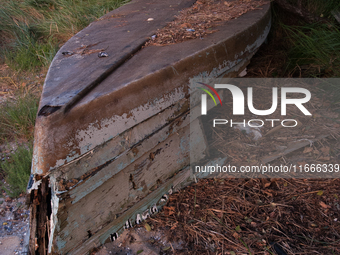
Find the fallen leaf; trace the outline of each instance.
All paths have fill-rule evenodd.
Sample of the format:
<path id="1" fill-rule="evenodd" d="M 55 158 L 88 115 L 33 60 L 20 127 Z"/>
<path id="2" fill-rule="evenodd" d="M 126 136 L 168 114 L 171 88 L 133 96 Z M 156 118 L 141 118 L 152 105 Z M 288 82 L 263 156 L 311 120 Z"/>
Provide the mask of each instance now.
<path id="1" fill-rule="evenodd" d="M 236 232 L 235 233 L 234 231 L 233 236 L 235 239 L 239 239 L 240 235 Z"/>
<path id="2" fill-rule="evenodd" d="M 257 225 L 257 223 L 255 222 L 251 222 L 251 226 L 254 227 L 258 226 Z"/>
<path id="3" fill-rule="evenodd" d="M 273 194 L 269 192 L 265 191 L 262 191 L 262 192 L 271 197 L 273 197 Z"/>
<path id="4" fill-rule="evenodd" d="M 320 157 L 319 160 L 324 161 L 329 161 L 330 159 L 330 157 L 328 156 L 326 157 Z"/>
<path id="5" fill-rule="evenodd" d="M 148 232 L 151 231 L 151 228 L 149 224 L 147 223 L 144 224 L 145 228 Z"/>
<path id="6" fill-rule="evenodd" d="M 304 154 L 309 153 L 313 151 L 313 147 L 305 147 L 304 151 L 303 152 Z"/>
<path id="7" fill-rule="evenodd" d="M 184 23 L 179 26 L 182 28 L 189 28 L 191 25 L 188 23 Z"/>
<path id="8" fill-rule="evenodd" d="M 324 195 L 323 194 L 323 191 L 321 190 L 319 191 L 318 191 L 317 195 L 320 196 Z"/>
<path id="9" fill-rule="evenodd" d="M 326 156 L 329 155 L 330 149 L 328 146 L 324 146 L 326 147 L 321 148 L 321 152 Z"/>
<path id="10" fill-rule="evenodd" d="M 331 207 L 332 206 L 327 205 L 323 202 L 321 200 L 320 204 L 322 208 L 323 207 L 325 209 L 327 209 Z"/>
<path id="11" fill-rule="evenodd" d="M 172 215 L 175 213 L 175 207 L 169 206 L 171 207 L 165 206 L 163 207 L 165 215 L 171 216 Z"/>

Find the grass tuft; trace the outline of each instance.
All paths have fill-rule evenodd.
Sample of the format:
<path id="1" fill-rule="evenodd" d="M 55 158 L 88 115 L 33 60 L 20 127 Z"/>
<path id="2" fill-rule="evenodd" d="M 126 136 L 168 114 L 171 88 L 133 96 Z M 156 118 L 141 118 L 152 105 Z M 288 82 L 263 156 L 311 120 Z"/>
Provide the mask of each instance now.
<path id="1" fill-rule="evenodd" d="M 17 100 L 13 101 L 8 101 L 1 105 L 0 106 L 0 140 L 2 143 L 6 139 L 10 139 L 17 138 L 27 140 L 31 140 L 33 137 L 35 120 L 38 107 L 38 98 L 33 95 L 28 94 L 25 96 L 20 96 Z"/>
<path id="2" fill-rule="evenodd" d="M 2 185 L 2 187 L 7 193 L 11 197 L 18 197 L 21 193 L 26 191 L 27 185 L 30 175 L 31 170 L 32 152 L 32 146 L 28 147 L 24 145 L 18 145 L 17 149 L 14 153 L 10 155 L 9 159 L 5 159 L 1 164 L 1 169 L 5 172 L 6 176 L 5 178 L 6 182 L 9 186 Z"/>
<path id="3" fill-rule="evenodd" d="M 311 13 L 313 13 L 315 16 L 325 18 L 331 21 L 335 21 L 335 19 L 332 13 L 335 10 L 340 10 L 340 2 L 337 0 L 326 0 L 328 1 L 322 0 L 308 0 L 303 3 L 305 8 Z"/>
<path id="4" fill-rule="evenodd" d="M 329 77 L 340 76 L 340 31 L 336 26 L 329 24 L 320 24 L 316 24 L 301 26 L 283 26 L 293 45 L 289 52 L 290 65 L 293 70 L 296 65 L 301 69 L 310 69 L 304 74 L 309 74 L 310 77 L 317 77 L 324 76 Z"/>
<path id="5" fill-rule="evenodd" d="M 20 1 L 4 0 L 0 8 L 0 26 L 1 52 L 4 57 L 3 61 L 16 70 L 33 70 L 37 68 L 49 65 L 61 44 L 65 42 L 72 36 L 90 23 L 126 2 L 125 0 L 89 0 L 85 1 L 77 0 L 24 0 Z"/>
<path id="6" fill-rule="evenodd" d="M 16 1 L 12 0 L 2 0 L 0 7 L 0 64 L 5 63 L 13 69 L 20 71 L 32 71 L 34 73 L 44 67 L 48 67 L 61 45 L 71 37 L 90 23 L 126 2 L 126 0 L 23 0 Z M 1 173 L 3 172 L 8 185 L 4 185 L 0 186 L 12 197 L 18 196 L 22 192 L 26 191 L 26 186 L 29 178 L 32 158 L 32 146 L 35 120 L 38 107 L 38 97 L 31 94 L 19 92 L 22 96 L 18 96 L 16 100 L 9 100 L 4 103 L 0 104 L 0 142 L 18 140 L 29 145 L 20 145 L 16 151 L 10 155 L 10 158 L 0 163 Z"/>

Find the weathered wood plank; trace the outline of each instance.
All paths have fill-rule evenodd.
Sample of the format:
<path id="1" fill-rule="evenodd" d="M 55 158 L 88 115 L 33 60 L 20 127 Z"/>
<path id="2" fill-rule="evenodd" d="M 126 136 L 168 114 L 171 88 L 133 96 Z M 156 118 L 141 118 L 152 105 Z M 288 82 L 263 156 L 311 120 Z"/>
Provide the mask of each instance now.
<path id="1" fill-rule="evenodd" d="M 66 252 L 72 248 L 75 243 L 80 243 L 88 238 L 89 231 L 94 234 L 102 227 L 109 223 L 118 215 L 122 214 L 128 208 L 145 197 L 181 169 L 189 165 L 190 156 L 189 158 L 190 127 L 186 125 L 175 133 L 143 155 L 137 160 L 115 175 L 99 185 L 98 184 L 98 179 L 94 178 L 87 179 L 87 183 L 60 195 L 60 203 L 57 216 L 58 220 L 57 226 L 58 232 L 57 240 L 60 239 L 57 243 L 57 250 Z M 201 156 L 206 148 L 205 144 L 198 140 L 195 147 L 201 148 Z M 199 125 L 195 125 L 197 128 L 195 136 L 203 135 Z M 111 165 L 107 165 L 107 171 L 113 170 Z"/>
<path id="2" fill-rule="evenodd" d="M 95 236 L 92 237 L 87 240 L 81 245 L 71 250 L 69 254 L 86 254 L 90 249 L 98 246 L 107 242 L 111 241 L 112 236 L 116 233 L 119 235 L 124 229 L 125 223 L 129 221 L 135 224 L 138 215 L 143 215 L 144 212 L 149 212 L 151 216 L 152 212 L 150 210 L 156 204 L 158 211 L 165 202 L 166 202 L 167 196 L 163 196 L 175 191 L 176 191 L 193 182 L 192 172 L 190 168 L 185 168 L 180 172 L 172 178 L 162 185 L 156 191 L 151 193 L 136 204 L 125 212 L 122 216 L 114 220 L 109 224 L 97 232 Z"/>
<path id="3" fill-rule="evenodd" d="M 191 6 L 196 0 L 180 0 L 175 2 L 169 3 L 165 1 L 151 0 L 134 0 L 130 3 L 112 11 L 91 24 L 87 27 L 78 33 L 62 46 L 55 57 L 52 63 L 46 78 L 46 83 L 50 85 L 44 87 L 41 104 L 41 108 L 44 106 L 64 106 L 69 104 L 78 96 L 80 100 L 85 94 L 81 92 L 85 91 L 87 92 L 98 84 L 140 49 L 143 45 L 158 29 L 163 27 L 169 22 L 173 20 L 178 11 Z M 86 50 L 95 50 L 102 49 L 110 55 L 105 58 L 98 58 L 98 52 L 93 54 L 87 54 Z M 151 16 L 155 20 L 152 22 L 146 20 Z M 68 52 L 69 54 L 62 54 L 62 52 Z"/>
<path id="4" fill-rule="evenodd" d="M 57 179 L 61 179 L 70 180 L 75 178 L 79 178 L 93 169 L 102 165 L 109 161 L 118 158 L 114 161 L 120 162 L 124 161 L 132 163 L 134 161 L 144 153 L 165 139 L 171 134 L 177 130 L 179 122 L 185 121 L 186 126 L 188 122 L 185 117 L 174 122 L 175 119 L 189 110 L 189 99 L 183 98 L 174 104 L 143 122 L 121 133 L 120 135 L 113 138 L 107 142 L 97 147 L 82 157 L 78 158 L 67 164 L 51 172 Z M 142 146 L 147 148 L 143 149 L 137 144 L 144 140 L 148 140 L 148 146 L 144 141 Z M 125 152 L 125 156 L 124 160 L 116 157 L 122 156 Z M 116 171 L 121 170 L 124 166 L 120 166 Z M 126 157 L 130 157 L 129 161 Z"/>
<path id="5" fill-rule="evenodd" d="M 79 157 L 90 151 L 100 144 L 104 143 L 128 129 L 163 110 L 182 98 L 189 96 L 187 85 L 190 78 L 197 76 L 213 78 L 224 74 L 237 66 L 242 67 L 241 63 L 247 62 L 264 40 L 269 31 L 270 25 L 270 15 L 268 6 L 260 10 L 248 13 L 246 15 L 221 26 L 219 32 L 210 35 L 203 40 L 194 40 L 163 47 L 150 46 L 142 49 L 88 94 L 67 114 L 57 111 L 48 116 L 38 116 L 37 121 L 33 166 L 33 173 L 42 175 Z M 140 63 L 149 63 L 144 65 Z"/>
<path id="6" fill-rule="evenodd" d="M 144 166 L 146 158 L 152 162 L 160 152 L 162 148 L 161 146 L 167 146 L 166 144 L 171 142 L 173 140 L 164 140 L 164 138 L 170 137 L 174 135 L 178 136 L 181 132 L 182 128 L 186 127 L 189 123 L 189 119 L 187 114 L 178 119 L 174 125 L 176 127 L 168 126 L 161 130 L 144 141 L 140 144 L 119 157 L 107 166 L 103 168 L 97 173 L 81 183 L 73 189 L 68 192 L 72 199 L 74 204 L 87 194 L 93 191 L 107 180 L 126 168 L 134 166 L 135 169 L 138 166 Z M 163 145 L 163 141 L 167 141 L 167 143 Z M 153 168 L 156 170 L 156 167 Z"/>

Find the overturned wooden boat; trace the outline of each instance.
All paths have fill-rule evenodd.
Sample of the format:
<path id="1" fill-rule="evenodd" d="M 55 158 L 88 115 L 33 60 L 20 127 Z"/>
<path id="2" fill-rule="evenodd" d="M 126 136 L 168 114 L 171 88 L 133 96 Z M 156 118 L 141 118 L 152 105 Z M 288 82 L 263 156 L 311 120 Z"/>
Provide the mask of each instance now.
<path id="1" fill-rule="evenodd" d="M 31 202 L 30 237 L 30 254 L 84 254 L 103 243 L 115 240 L 121 231 L 141 221 L 159 210 L 173 191 L 191 183 L 194 179 L 190 166 L 190 132 L 203 138 L 194 145 L 197 157 L 203 157 L 206 146 L 200 124 L 193 130 L 189 128 L 191 122 L 199 122 L 198 118 L 189 118 L 190 108 L 190 91 L 188 87 L 190 80 L 196 77 L 213 78 L 223 76 L 235 76 L 244 69 L 268 34 L 271 20 L 269 4 L 220 25 L 217 31 L 206 36 L 203 40 L 199 38 L 160 47 L 156 46 L 143 47 L 156 31 L 174 19 L 178 11 L 191 6 L 195 0 L 182 0 L 172 3 L 156 0 L 145 1 L 137 0 L 109 13 L 74 36 L 59 50 L 50 67 L 44 86 L 37 117 L 32 168 L 32 178 L 28 189 Z"/>

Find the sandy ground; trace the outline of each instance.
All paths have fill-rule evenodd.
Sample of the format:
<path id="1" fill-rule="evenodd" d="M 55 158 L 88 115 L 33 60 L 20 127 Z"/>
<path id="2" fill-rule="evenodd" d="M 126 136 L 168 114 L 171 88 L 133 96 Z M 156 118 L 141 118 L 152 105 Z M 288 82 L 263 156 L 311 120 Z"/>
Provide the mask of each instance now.
<path id="1" fill-rule="evenodd" d="M 25 203 L 25 197 L 20 197 L 16 199 L 11 199 L 8 197 L 0 198 L 0 255 L 15 254 L 22 254 L 23 249 L 23 245 L 27 238 L 27 232 L 29 224 L 29 212 Z"/>
<path id="2" fill-rule="evenodd" d="M 6 255 L 17 254 L 19 253 L 18 249 L 20 245 L 21 242 L 19 237 L 17 236 L 8 236 L 6 237 L 1 237 L 0 240 L 0 252 L 2 255 Z"/>

